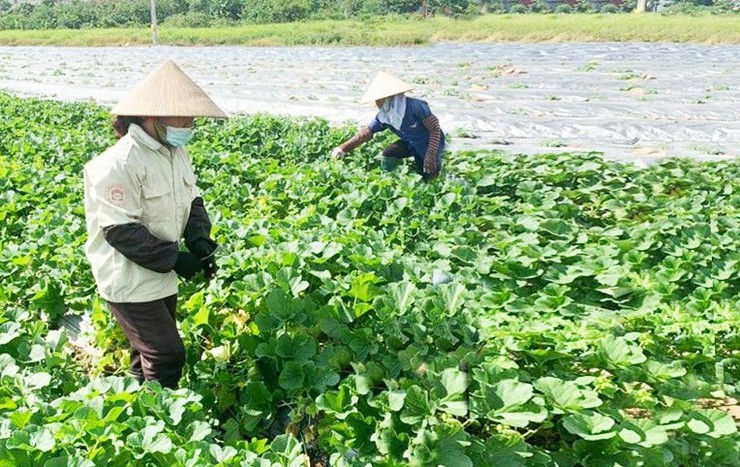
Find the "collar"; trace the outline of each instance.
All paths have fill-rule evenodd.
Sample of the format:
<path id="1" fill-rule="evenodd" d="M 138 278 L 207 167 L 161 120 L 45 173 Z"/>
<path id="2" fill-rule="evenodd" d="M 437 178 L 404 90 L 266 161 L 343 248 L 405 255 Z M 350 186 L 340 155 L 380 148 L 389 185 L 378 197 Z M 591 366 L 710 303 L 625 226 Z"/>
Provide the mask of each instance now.
<path id="1" fill-rule="evenodd" d="M 132 123 L 129 127 L 128 134 L 138 143 L 152 150 L 164 153 L 165 152 L 169 153 L 169 150 L 161 143 L 151 136 L 142 128 L 138 125 Z"/>

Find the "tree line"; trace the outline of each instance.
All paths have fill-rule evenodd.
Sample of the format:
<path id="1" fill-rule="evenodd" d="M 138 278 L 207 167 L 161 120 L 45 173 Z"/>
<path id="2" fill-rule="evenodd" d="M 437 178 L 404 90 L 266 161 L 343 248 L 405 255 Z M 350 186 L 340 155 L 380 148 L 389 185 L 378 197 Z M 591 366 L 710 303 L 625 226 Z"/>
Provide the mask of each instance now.
<path id="1" fill-rule="evenodd" d="M 289 22 L 311 19 L 336 19 L 359 18 L 397 14 L 465 16 L 492 13 L 554 12 L 558 13 L 591 12 L 613 13 L 633 10 L 637 0 L 261 0 L 156 0 L 158 21 L 172 26 L 201 27 L 246 23 L 251 24 Z M 0 0 L 0 29 L 69 29 L 144 26 L 150 24 L 150 0 L 46 0 L 14 4 L 9 0 Z M 654 10 L 659 6 L 666 7 L 665 11 L 694 12 L 709 10 L 716 12 L 737 12 L 740 0 L 653 0 L 647 7 Z"/>

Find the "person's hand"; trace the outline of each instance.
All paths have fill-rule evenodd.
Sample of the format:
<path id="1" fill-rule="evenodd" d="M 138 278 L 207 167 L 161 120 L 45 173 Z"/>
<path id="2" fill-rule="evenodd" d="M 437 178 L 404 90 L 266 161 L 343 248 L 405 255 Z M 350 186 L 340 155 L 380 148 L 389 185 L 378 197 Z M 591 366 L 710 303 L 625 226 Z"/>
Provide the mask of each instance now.
<path id="1" fill-rule="evenodd" d="M 173 269 L 179 276 L 187 280 L 191 279 L 200 271 L 204 269 L 204 263 L 194 254 L 188 252 L 180 251 L 178 255 L 175 265 Z"/>
<path id="2" fill-rule="evenodd" d="M 203 261 L 203 266 L 204 276 L 209 280 L 215 277 L 218 270 L 218 267 L 215 260 L 215 256 L 213 256 Z"/>
<path id="3" fill-rule="evenodd" d="M 337 147 L 332 151 L 331 156 L 332 158 L 339 159 L 343 158 L 346 154 L 340 147 Z"/>
<path id="4" fill-rule="evenodd" d="M 429 175 L 435 175 L 438 171 L 437 163 L 437 159 L 434 154 L 427 154 L 424 159 L 423 168 L 423 173 Z"/>
<path id="5" fill-rule="evenodd" d="M 218 246 L 215 242 L 209 239 L 202 238 L 198 238 L 191 244 L 191 252 L 197 256 L 202 261 L 204 274 L 207 279 L 213 279 L 218 269 L 215 259 L 215 252 Z"/>
<path id="6" fill-rule="evenodd" d="M 218 246 L 215 242 L 209 239 L 203 238 L 198 238 L 193 241 L 191 246 L 190 251 L 197 256 L 201 260 L 208 258 L 213 255 L 216 250 Z"/>

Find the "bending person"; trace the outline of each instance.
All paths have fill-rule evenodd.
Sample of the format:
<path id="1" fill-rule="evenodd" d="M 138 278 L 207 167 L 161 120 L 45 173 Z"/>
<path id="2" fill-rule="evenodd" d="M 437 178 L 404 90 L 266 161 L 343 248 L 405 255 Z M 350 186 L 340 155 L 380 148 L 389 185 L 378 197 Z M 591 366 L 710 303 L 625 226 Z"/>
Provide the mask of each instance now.
<path id="1" fill-rule="evenodd" d="M 340 158 L 362 144 L 371 140 L 374 134 L 388 129 L 397 135 L 399 139 L 384 149 L 381 162 L 381 169 L 389 171 L 395 169 L 403 159 L 413 157 L 416 171 L 428 180 L 435 178 L 439 175 L 442 163 L 442 157 L 445 147 L 445 137 L 440 128 L 439 122 L 425 101 L 405 96 L 405 92 L 412 90 L 410 85 L 384 72 L 379 72 L 362 99 L 362 103 L 375 102 L 379 112 L 369 125 L 361 127 L 357 134 L 333 150 L 332 156 Z"/>

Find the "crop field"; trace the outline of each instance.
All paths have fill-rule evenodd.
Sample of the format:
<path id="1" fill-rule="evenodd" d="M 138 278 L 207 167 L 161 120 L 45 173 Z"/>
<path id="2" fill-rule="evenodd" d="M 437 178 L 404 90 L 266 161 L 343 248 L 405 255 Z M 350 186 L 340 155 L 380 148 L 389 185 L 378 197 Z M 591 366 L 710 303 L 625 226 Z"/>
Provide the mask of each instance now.
<path id="1" fill-rule="evenodd" d="M 0 96 L 0 466 L 306 466 L 738 466 L 740 462 L 740 162 L 668 159 L 646 167 L 606 160 L 598 153 L 568 153 L 521 156 L 486 150 L 448 153 L 442 178 L 426 184 L 406 166 L 392 173 L 381 172 L 376 156 L 388 139 L 377 139 L 341 162 L 328 158 L 330 150 L 354 131 L 316 119 L 290 119 L 261 115 L 198 123 L 190 152 L 221 249 L 216 280 L 181 283 L 178 319 L 188 358 L 179 391 L 137 382 L 125 376 L 129 356 L 126 339 L 98 296 L 82 248 L 85 238 L 81 167 L 114 141 L 107 109 L 91 104 Z M 84 317 L 93 331 L 72 337 L 61 324 L 71 316 Z"/>

